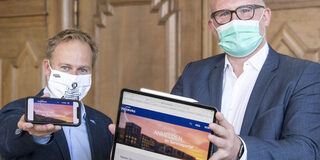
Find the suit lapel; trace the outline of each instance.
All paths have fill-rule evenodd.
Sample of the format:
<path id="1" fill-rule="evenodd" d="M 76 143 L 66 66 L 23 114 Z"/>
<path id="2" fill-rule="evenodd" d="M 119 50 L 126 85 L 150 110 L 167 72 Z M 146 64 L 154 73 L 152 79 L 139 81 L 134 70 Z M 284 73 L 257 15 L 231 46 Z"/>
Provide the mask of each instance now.
<path id="1" fill-rule="evenodd" d="M 93 119 L 94 118 L 90 116 L 94 114 L 89 112 L 91 111 L 86 109 L 88 108 L 85 107 L 86 113 L 86 125 L 88 134 L 88 138 L 90 146 L 92 160 L 96 159 L 95 156 L 96 155 L 100 153 L 96 153 L 97 151 L 94 147 L 99 145 L 100 144 L 96 144 L 96 142 L 94 138 L 92 138 L 96 136 L 92 134 L 94 133 L 98 133 L 96 123 Z"/>
<path id="2" fill-rule="evenodd" d="M 221 109 L 222 90 L 223 83 L 224 67 L 224 63 L 225 59 L 223 58 L 221 58 L 220 62 L 217 63 L 211 71 L 210 74 L 208 82 L 209 90 L 209 103 L 218 109 L 219 112 Z"/>
<path id="3" fill-rule="evenodd" d="M 65 160 L 70 160 L 70 154 L 68 145 L 66 139 L 63 129 L 61 129 L 61 130 L 54 133 L 55 139 L 55 141 L 59 147 L 61 154 L 62 152 L 63 158 Z"/>
<path id="4" fill-rule="evenodd" d="M 257 113 L 259 109 L 259 107 L 262 103 L 264 96 L 264 95 L 272 80 L 275 77 L 276 73 L 274 70 L 278 67 L 279 61 L 279 56 L 269 45 L 269 53 L 264 65 L 263 66 L 258 76 L 252 92 L 249 100 L 245 114 L 242 125 L 240 134 L 243 135 L 248 135 L 249 133 Z"/>

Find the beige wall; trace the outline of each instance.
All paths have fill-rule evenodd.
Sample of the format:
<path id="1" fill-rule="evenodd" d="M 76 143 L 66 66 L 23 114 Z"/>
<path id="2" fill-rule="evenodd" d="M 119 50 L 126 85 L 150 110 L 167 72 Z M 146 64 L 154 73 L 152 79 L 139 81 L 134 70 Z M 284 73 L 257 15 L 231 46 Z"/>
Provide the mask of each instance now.
<path id="1" fill-rule="evenodd" d="M 207 26 L 208 14 L 208 0 L 89 0 L 0 0 L 0 81 L 1 85 L 0 100 L 1 106 L 15 99 L 36 94 L 46 84 L 42 70 L 42 62 L 46 39 L 64 28 L 77 27 L 90 34 L 99 44 L 100 52 L 94 74 L 94 85 L 85 101 L 88 104 L 108 115 L 115 121 L 118 104 L 118 98 L 121 89 L 125 87 L 133 89 L 146 88 L 169 92 L 186 64 L 191 61 L 198 60 L 221 52 Z M 320 0 L 268 0 L 267 4 L 272 8 L 273 13 L 271 24 L 268 28 L 267 37 L 272 46 L 279 51 L 292 56 L 320 62 Z"/>

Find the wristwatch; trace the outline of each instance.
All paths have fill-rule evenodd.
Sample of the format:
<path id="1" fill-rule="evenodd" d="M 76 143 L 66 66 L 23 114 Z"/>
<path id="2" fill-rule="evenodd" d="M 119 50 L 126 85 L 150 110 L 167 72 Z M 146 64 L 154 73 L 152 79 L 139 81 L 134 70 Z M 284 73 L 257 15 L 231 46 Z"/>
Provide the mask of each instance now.
<path id="1" fill-rule="evenodd" d="M 244 152 L 244 146 L 241 140 L 240 139 L 241 143 L 238 154 L 238 158 L 239 160 L 242 156 Z"/>
<path id="2" fill-rule="evenodd" d="M 238 158 L 239 160 L 242 156 L 244 152 L 244 146 L 241 140 L 240 139 L 241 143 L 238 154 Z"/>

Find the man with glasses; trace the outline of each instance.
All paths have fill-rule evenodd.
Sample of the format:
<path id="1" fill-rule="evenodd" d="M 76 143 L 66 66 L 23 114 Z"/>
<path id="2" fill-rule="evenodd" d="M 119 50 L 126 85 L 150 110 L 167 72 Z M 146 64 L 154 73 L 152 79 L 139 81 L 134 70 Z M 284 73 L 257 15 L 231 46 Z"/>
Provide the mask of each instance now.
<path id="1" fill-rule="evenodd" d="M 210 127 L 214 134 L 207 137 L 216 147 L 215 151 L 210 160 L 225 159 L 319 159 L 320 143 L 320 68 L 319 64 L 282 55 L 273 50 L 266 42 L 266 27 L 270 24 L 271 10 L 265 6 L 264 0 L 212 0 L 211 9 L 211 18 L 208 23 L 214 35 L 220 40 L 219 45 L 226 53 L 195 62 L 189 63 L 172 91 L 173 94 L 189 97 L 196 99 L 200 103 L 217 107 L 221 112 L 216 113 L 217 123 L 211 123 Z"/>

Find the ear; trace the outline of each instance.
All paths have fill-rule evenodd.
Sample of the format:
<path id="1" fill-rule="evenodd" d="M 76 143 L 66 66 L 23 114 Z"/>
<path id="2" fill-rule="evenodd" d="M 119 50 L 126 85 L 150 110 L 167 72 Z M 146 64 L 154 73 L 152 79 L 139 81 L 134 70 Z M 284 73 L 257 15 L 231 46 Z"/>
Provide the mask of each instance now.
<path id="1" fill-rule="evenodd" d="M 49 78 L 51 71 L 49 65 L 49 60 L 48 59 L 44 59 L 43 62 L 43 66 L 44 72 L 47 78 Z"/>
<path id="2" fill-rule="evenodd" d="M 216 30 L 214 26 L 213 27 L 214 23 L 213 25 L 214 22 L 212 20 L 208 20 L 208 25 L 214 35 L 217 36 L 218 35 Z"/>
<path id="3" fill-rule="evenodd" d="M 270 8 L 266 8 L 264 14 L 263 18 L 265 25 L 265 26 L 269 26 L 271 19 L 271 9 Z"/>

